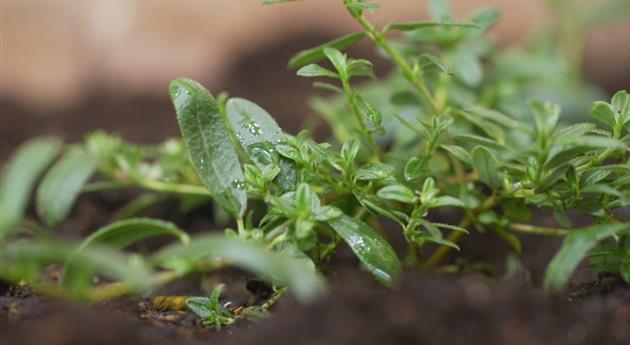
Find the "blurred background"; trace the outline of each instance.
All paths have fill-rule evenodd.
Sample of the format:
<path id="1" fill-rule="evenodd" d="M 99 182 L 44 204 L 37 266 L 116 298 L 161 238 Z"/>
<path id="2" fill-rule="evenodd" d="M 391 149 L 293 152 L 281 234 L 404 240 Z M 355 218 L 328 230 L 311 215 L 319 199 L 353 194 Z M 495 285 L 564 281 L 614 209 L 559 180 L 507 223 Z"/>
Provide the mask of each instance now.
<path id="1" fill-rule="evenodd" d="M 61 135 L 68 140 L 80 140 L 86 132 L 100 128 L 117 133 L 130 140 L 151 142 L 178 135 L 176 121 L 167 93 L 168 82 L 179 76 L 186 76 L 200 81 L 215 94 L 222 91 L 254 101 L 273 114 L 287 131 L 294 132 L 309 110 L 307 99 L 312 93 L 311 80 L 295 77 L 295 71 L 286 69 L 286 62 L 296 52 L 358 29 L 338 0 L 309 0 L 264 7 L 258 0 L 1 0 L 1 39 L 0 158 L 4 159 L 17 144 L 35 135 L 49 133 Z M 581 37 L 583 57 L 577 59 L 582 67 L 584 79 L 600 85 L 608 94 L 620 89 L 630 89 L 630 20 L 627 15 L 614 15 L 615 19 L 599 24 Z M 553 11 L 549 4 L 568 2 L 587 11 L 601 1 L 541 0 L 451 0 L 459 19 L 481 5 L 497 6 L 503 17 L 492 33 L 500 45 L 509 46 L 523 41 L 562 15 Z M 382 9 L 369 16 L 377 23 L 383 24 L 393 20 L 420 20 L 429 18 L 424 0 L 388 0 L 380 1 Z M 369 42 L 352 49 L 351 55 L 371 58 L 382 74 L 388 69 L 388 63 L 377 56 Z M 614 0 L 627 5 L 629 0 Z"/>

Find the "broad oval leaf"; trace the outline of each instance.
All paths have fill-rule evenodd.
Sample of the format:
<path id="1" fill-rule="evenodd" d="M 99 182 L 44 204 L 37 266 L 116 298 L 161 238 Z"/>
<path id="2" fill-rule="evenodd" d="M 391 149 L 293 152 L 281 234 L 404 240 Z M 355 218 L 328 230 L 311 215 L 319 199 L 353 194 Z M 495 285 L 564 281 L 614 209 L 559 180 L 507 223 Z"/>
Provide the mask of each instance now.
<path id="1" fill-rule="evenodd" d="M 296 182 L 296 176 L 295 165 L 289 160 L 279 156 L 275 153 L 277 146 L 285 142 L 286 137 L 277 123 L 270 114 L 261 107 L 254 103 L 245 99 L 237 98 L 232 98 L 226 104 L 226 111 L 228 119 L 237 139 L 244 150 L 255 163 L 261 168 L 273 162 L 277 163 L 281 170 L 275 180 L 283 190 L 294 190 Z"/>
<path id="2" fill-rule="evenodd" d="M 597 225 L 577 230 L 566 237 L 561 248 L 556 254 L 550 263 L 546 271 L 544 281 L 544 289 L 551 292 L 559 292 L 563 290 L 577 267 L 587 254 L 592 249 L 601 241 L 609 237 L 623 232 L 630 231 L 630 222 L 624 223 Z"/>
<path id="3" fill-rule="evenodd" d="M 21 145 L 12 156 L 5 169 L 0 186 L 0 239 L 4 239 L 21 221 L 32 190 L 38 178 L 54 159 L 60 151 L 62 144 L 59 139 L 52 137 L 43 137 L 31 140 Z"/>
<path id="4" fill-rule="evenodd" d="M 246 207 L 247 197 L 243 185 L 244 178 L 237 152 L 232 143 L 226 123 L 214 98 L 203 86 L 192 80 L 184 78 L 178 78 L 171 83 L 169 91 L 175 108 L 181 133 L 191 158 L 192 164 L 204 185 L 210 192 L 215 201 L 235 217 L 241 218 Z"/>
<path id="5" fill-rule="evenodd" d="M 401 265 L 394 250 L 386 240 L 381 237 L 378 233 L 366 224 L 347 215 L 342 215 L 327 222 L 330 227 L 338 234 L 339 234 L 369 271 L 375 276 L 377 280 L 388 286 L 393 286 L 396 282 L 402 271 Z"/>
<path id="6" fill-rule="evenodd" d="M 67 217 L 83 185 L 87 182 L 97 169 L 98 165 L 98 159 L 92 155 L 85 152 L 83 150 L 77 149 L 68 152 L 47 172 L 37 190 L 36 202 L 38 215 L 45 221 L 48 226 L 55 226 Z"/>
<path id="7" fill-rule="evenodd" d="M 248 270 L 261 276 L 287 285 L 295 296 L 304 301 L 310 301 L 322 294 L 325 288 L 323 279 L 310 263 L 304 259 L 286 254 L 271 252 L 255 244 L 246 242 L 237 238 L 230 238 L 216 234 L 193 237 L 188 245 L 176 244 L 163 249 L 154 255 L 153 260 L 163 265 L 172 266 L 176 263 L 184 263 L 184 266 L 177 266 L 178 270 L 190 270 L 189 264 L 197 262 L 202 259 L 209 260 L 211 264 L 224 264 L 233 265 Z"/>
<path id="8" fill-rule="evenodd" d="M 365 32 L 358 32 L 343 36 L 310 49 L 302 51 L 291 58 L 288 64 L 288 68 L 297 68 L 325 59 L 324 48 L 334 48 L 338 50 L 343 50 L 357 43 L 367 36 Z"/>

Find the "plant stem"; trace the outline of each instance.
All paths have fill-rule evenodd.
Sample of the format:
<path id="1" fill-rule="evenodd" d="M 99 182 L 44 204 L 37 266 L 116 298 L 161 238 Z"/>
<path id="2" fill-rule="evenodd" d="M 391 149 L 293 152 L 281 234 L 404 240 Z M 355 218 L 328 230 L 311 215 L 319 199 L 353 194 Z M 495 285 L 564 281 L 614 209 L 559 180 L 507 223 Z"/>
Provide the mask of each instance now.
<path id="1" fill-rule="evenodd" d="M 367 128 L 360 112 L 356 101 L 356 97 L 354 92 L 351 88 L 349 82 L 346 78 L 341 78 L 343 89 L 346 96 L 347 100 L 356 119 L 359 125 L 362 135 L 367 139 L 368 143 L 374 152 L 377 153 L 379 160 L 383 161 L 383 154 L 380 148 Z"/>
<path id="2" fill-rule="evenodd" d="M 543 227 L 526 224 L 516 223 L 512 223 L 507 226 L 511 230 L 517 232 L 542 235 L 547 236 L 558 236 L 560 237 L 568 235 L 571 232 L 567 229 L 559 228 Z"/>
<path id="3" fill-rule="evenodd" d="M 434 268 L 440 264 L 446 256 L 453 248 L 446 246 L 439 246 L 433 253 L 425 263 L 420 268 L 425 271 Z M 471 226 L 475 215 L 479 213 L 494 207 L 496 203 L 496 199 L 495 195 L 492 195 L 479 207 L 462 219 L 457 226 L 463 228 L 467 228 Z M 457 231 L 451 233 L 447 238 L 448 241 L 456 243 L 463 237 L 464 233 Z"/>
<path id="4" fill-rule="evenodd" d="M 282 287 L 273 294 L 266 302 L 262 304 L 262 308 L 263 308 L 268 310 L 272 306 L 280 300 L 280 299 L 288 289 L 287 287 Z"/>
<path id="5" fill-rule="evenodd" d="M 356 15 L 351 11 L 349 11 L 361 26 L 367 31 L 368 35 L 374 43 L 381 47 L 401 70 L 403 74 L 419 91 L 424 101 L 429 107 L 430 110 L 434 112 L 438 112 L 442 109 L 439 108 L 425 83 L 422 79 L 409 65 L 404 59 L 389 43 L 383 34 L 377 29 L 362 15 Z"/>
<path id="6" fill-rule="evenodd" d="M 134 185 L 133 183 L 126 181 L 114 180 L 109 181 L 101 181 L 97 182 L 89 183 L 83 186 L 81 190 L 82 193 L 96 192 L 116 189 L 133 187 Z"/>

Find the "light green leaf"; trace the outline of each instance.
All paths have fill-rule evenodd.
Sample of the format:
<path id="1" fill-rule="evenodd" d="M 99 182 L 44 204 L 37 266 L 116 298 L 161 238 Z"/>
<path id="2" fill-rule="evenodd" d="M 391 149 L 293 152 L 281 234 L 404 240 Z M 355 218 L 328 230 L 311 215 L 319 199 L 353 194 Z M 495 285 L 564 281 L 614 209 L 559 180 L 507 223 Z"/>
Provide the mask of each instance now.
<path id="1" fill-rule="evenodd" d="M 472 164 L 474 169 L 477 173 L 481 181 L 493 187 L 497 188 L 502 185 L 502 180 L 499 174 L 497 161 L 491 153 L 485 148 L 481 146 L 476 146 L 472 152 Z"/>
<path id="2" fill-rule="evenodd" d="M 471 164 L 472 160 L 471 155 L 466 150 L 459 146 L 455 145 L 441 145 L 442 148 L 446 150 L 454 156 L 460 160 L 466 163 Z"/>
<path id="3" fill-rule="evenodd" d="M 432 208 L 436 208 L 448 206 L 459 207 L 465 208 L 465 204 L 461 201 L 458 199 L 451 196 L 441 196 L 434 199 L 429 203 L 431 209 Z"/>
<path id="4" fill-rule="evenodd" d="M 188 245 L 172 245 L 159 251 L 154 255 L 153 260 L 164 265 L 168 265 L 172 263 L 185 261 L 193 265 L 201 259 L 210 260 L 209 264 L 233 265 L 255 273 L 264 278 L 273 280 L 281 284 L 286 284 L 291 290 L 294 295 L 303 301 L 310 301 L 322 294 L 325 289 L 322 277 L 315 271 L 310 263 L 305 260 L 284 254 L 271 252 L 252 243 L 248 243 L 236 238 L 229 238 L 216 234 L 193 237 Z M 190 269 L 189 266 L 182 269 Z"/>
<path id="5" fill-rule="evenodd" d="M 399 201 L 399 202 L 412 204 L 416 202 L 417 198 L 413 191 L 407 187 L 403 185 L 397 184 L 399 185 L 392 185 L 386 186 L 382 188 L 377 192 L 377 196 L 384 199 L 389 200 Z"/>
<path id="6" fill-rule="evenodd" d="M 53 166 L 44 177 L 37 191 L 36 199 L 37 207 L 37 211 L 40 217 L 51 227 L 56 225 L 66 218 L 79 194 L 82 187 L 90 178 L 94 173 L 98 166 L 98 159 L 92 155 L 77 149 L 68 152 L 57 162 Z"/>
<path id="7" fill-rule="evenodd" d="M 192 163 L 202 182 L 210 192 L 215 201 L 235 217 L 241 218 L 246 207 L 247 199 L 245 191 L 242 186 L 244 179 L 243 173 L 236 150 L 232 143 L 225 121 L 216 102 L 210 93 L 203 86 L 196 82 L 185 78 L 180 78 L 173 81 L 170 86 L 170 94 L 177 113 L 177 117 L 183 138 L 190 155 Z"/>
<path id="8" fill-rule="evenodd" d="M 12 156 L 5 168 L 0 185 L 0 241 L 3 241 L 17 225 L 21 222 L 24 212 L 29 200 L 31 192 L 38 178 L 49 165 L 57 155 L 61 148 L 62 143 L 59 139 L 51 137 L 41 137 L 29 141 L 21 145 Z"/>
<path id="9" fill-rule="evenodd" d="M 453 73 L 465 84 L 469 86 L 477 86 L 483 80 L 483 69 L 479 57 L 475 51 L 464 46 L 461 46 L 453 51 L 451 56 Z"/>
<path id="10" fill-rule="evenodd" d="M 314 64 L 309 64 L 300 68 L 296 73 L 298 76 L 307 77 L 325 77 L 337 79 L 340 78 L 338 74 L 325 68 L 313 63 Z"/>
<path id="11" fill-rule="evenodd" d="M 402 272 L 401 265 L 393 249 L 377 232 L 367 225 L 358 220 L 346 215 L 341 216 L 328 221 L 329 226 L 340 235 L 353 251 L 365 266 L 379 281 L 388 286 L 393 286 Z"/>
<path id="12" fill-rule="evenodd" d="M 354 179 L 361 181 L 370 181 L 383 179 L 387 178 L 391 176 L 395 173 L 396 168 L 388 164 L 378 163 L 369 163 L 364 165 L 358 169 L 354 172 Z"/>
<path id="13" fill-rule="evenodd" d="M 319 61 L 325 58 L 324 48 L 328 47 L 337 49 L 338 50 L 343 50 L 357 43 L 367 36 L 365 32 L 358 32 L 343 36 L 310 49 L 302 51 L 291 58 L 288 64 L 288 68 L 298 68 L 305 65 Z"/>
<path id="14" fill-rule="evenodd" d="M 590 250 L 594 248 L 599 242 L 611 236 L 619 234 L 626 231 L 630 231 L 630 222 L 625 223 L 596 225 L 577 230 L 566 237 L 562 246 L 550 263 L 545 274 L 544 284 L 545 290 L 553 292 L 559 292 L 563 290 L 579 264 L 583 260 Z"/>
<path id="15" fill-rule="evenodd" d="M 598 102 L 594 102 L 593 108 L 591 110 L 590 115 L 594 118 L 607 125 L 612 128 L 616 127 L 615 126 L 615 113 L 612 107 L 608 103 L 600 101 L 596 101 Z"/>

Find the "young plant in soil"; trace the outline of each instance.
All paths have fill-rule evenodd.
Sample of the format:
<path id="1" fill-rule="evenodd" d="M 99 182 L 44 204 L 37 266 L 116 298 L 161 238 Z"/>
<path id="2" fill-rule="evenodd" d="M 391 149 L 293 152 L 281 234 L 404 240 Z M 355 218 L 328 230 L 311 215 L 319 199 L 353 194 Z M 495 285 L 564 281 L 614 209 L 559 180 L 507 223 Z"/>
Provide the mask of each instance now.
<path id="1" fill-rule="evenodd" d="M 564 244 L 549 265 L 544 284 L 547 291 L 562 291 L 579 263 L 588 255 L 596 271 L 617 273 L 630 283 L 630 223 L 615 212 L 630 204 L 630 97 L 626 91 L 618 91 L 609 102 L 594 102 L 589 114 L 596 122 L 561 121 L 559 104 L 535 100 L 531 90 L 551 90 L 560 85 L 572 85 L 568 92 L 572 97 L 588 89 L 574 70 L 558 67 L 567 51 L 519 48 L 504 52 L 485 33 L 499 20 L 496 9 L 482 9 L 463 21 L 455 20 L 446 1 L 428 1 L 433 21 L 393 22 L 378 28 L 365 17 L 379 5 L 361 0 L 343 0 L 343 6 L 363 29 L 297 54 L 288 64 L 302 77 L 318 79 L 313 86 L 331 91 L 332 96 L 312 102 L 333 133 L 328 142 L 316 142 L 306 130 L 294 135 L 284 133 L 270 114 L 251 101 L 222 94 L 215 97 L 199 83 L 182 77 L 172 82 L 169 89 L 183 138 L 156 145 L 135 145 L 101 131 L 88 135 L 83 143 L 65 144 L 53 137 L 35 138 L 18 148 L 5 168 L 1 188 L 1 277 L 14 283 L 22 282 L 43 293 L 95 302 L 153 289 L 192 274 L 205 274 L 232 264 L 271 282 L 276 290 L 272 303 L 287 289 L 302 301 L 312 300 L 324 291 L 324 281 L 318 268 L 342 245 L 348 245 L 366 270 L 382 283 L 394 288 L 404 268 L 428 271 L 443 268 L 449 251 L 456 250 L 462 237 L 490 231 L 506 241 L 515 253 L 523 251 L 517 233 L 565 237 Z M 57 240 L 54 231 L 68 215 L 79 194 L 138 187 L 146 192 L 119 210 L 114 221 L 75 245 Z M 184 213 L 208 202 L 215 206 L 214 219 L 233 219 L 236 229 L 227 228 L 224 234 L 208 233 L 191 237 L 171 222 L 140 217 L 149 208 L 172 197 L 179 200 Z M 219 303 L 220 286 L 208 297 L 191 298 L 186 305 L 217 329 L 244 317 Z M 342 51 L 362 40 L 370 40 L 395 67 L 386 77 L 376 78 L 369 60 L 350 57 Z M 154 236 L 171 236 L 175 243 L 145 256 L 123 250 L 132 244 Z M 407 252 L 395 253 L 382 227 L 386 218 L 395 223 L 407 242 Z M 532 224 L 532 209 L 553 213 L 559 227 L 546 227 Z M 566 214 L 575 211 L 591 216 L 593 225 L 576 229 Z M 34 187 L 38 221 L 23 218 Z M 63 273 L 57 281 L 45 276 L 42 271 L 53 263 Z M 108 283 L 93 283 L 96 274 L 108 278 Z M 569 104 L 576 105 L 582 100 L 576 96 Z M 357 86 L 360 78 L 371 79 Z"/>

